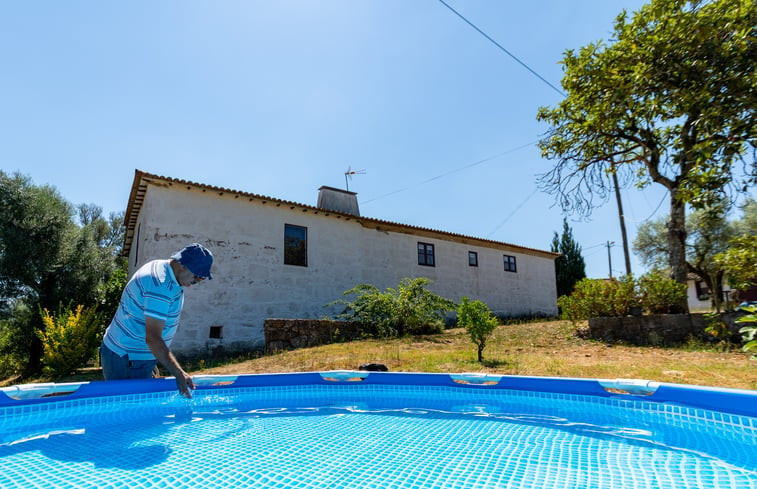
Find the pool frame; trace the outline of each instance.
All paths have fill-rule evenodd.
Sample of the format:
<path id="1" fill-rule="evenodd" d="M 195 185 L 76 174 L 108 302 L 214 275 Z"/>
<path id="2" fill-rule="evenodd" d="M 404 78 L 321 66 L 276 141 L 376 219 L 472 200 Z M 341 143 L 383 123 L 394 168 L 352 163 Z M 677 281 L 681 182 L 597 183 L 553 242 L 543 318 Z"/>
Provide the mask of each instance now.
<path id="1" fill-rule="evenodd" d="M 757 418 L 757 391 L 753 390 L 709 387 L 648 381 L 635 379 L 599 379 L 473 374 L 378 372 L 339 370 L 338 371 L 228 375 L 193 375 L 198 394 L 220 389 L 283 386 L 348 384 L 353 385 L 415 385 L 456 387 L 461 389 L 512 390 L 581 395 L 671 404 Z M 170 377 L 157 379 L 63 383 L 28 384 L 0 388 L 0 408 L 21 406 L 100 397 L 176 391 L 175 379 Z"/>

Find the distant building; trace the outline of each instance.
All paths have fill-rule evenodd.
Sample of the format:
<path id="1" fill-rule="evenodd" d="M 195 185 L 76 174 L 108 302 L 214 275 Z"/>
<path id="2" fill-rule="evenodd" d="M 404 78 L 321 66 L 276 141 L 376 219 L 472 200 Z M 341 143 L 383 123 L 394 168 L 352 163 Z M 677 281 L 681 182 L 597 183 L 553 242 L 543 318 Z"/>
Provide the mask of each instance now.
<path id="1" fill-rule="evenodd" d="M 232 349 L 251 349 L 263 347 L 263 321 L 267 318 L 318 318 L 339 312 L 324 305 L 343 297 L 342 293 L 360 283 L 369 283 L 381 289 L 396 286 L 403 277 L 426 277 L 433 280 L 429 290 L 458 302 L 464 295 L 484 301 L 497 315 L 512 316 L 535 315 L 557 316 L 554 253 L 511 244 L 359 216 L 356 193 L 329 187 L 320 187 L 317 207 L 239 191 L 150 174 L 136 170 L 125 218 L 126 230 L 124 253 L 128 257 L 130 276 L 140 265 L 155 258 L 166 258 L 190 242 L 199 242 L 214 252 L 213 280 L 187 290 L 181 325 L 171 349 L 181 354 L 197 354 L 220 346 Z"/>

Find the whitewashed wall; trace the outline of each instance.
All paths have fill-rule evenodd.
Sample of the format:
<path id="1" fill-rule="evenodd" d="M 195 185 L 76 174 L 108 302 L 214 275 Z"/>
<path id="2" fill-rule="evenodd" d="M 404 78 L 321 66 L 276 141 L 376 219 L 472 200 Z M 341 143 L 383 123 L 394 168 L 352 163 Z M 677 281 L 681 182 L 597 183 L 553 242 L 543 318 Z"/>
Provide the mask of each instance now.
<path id="1" fill-rule="evenodd" d="M 216 346 L 257 348 L 263 345 L 263 321 L 267 318 L 319 318 L 334 313 L 335 309 L 323 306 L 342 297 L 342 292 L 360 283 L 370 283 L 380 288 L 395 287 L 402 278 L 423 276 L 432 279 L 430 290 L 457 302 L 463 295 L 482 300 L 496 313 L 504 315 L 557 314 L 554 264 L 553 259 L 395 232 L 386 232 L 364 227 L 353 219 L 337 218 L 286 204 L 264 203 L 241 196 L 178 186 L 166 187 L 149 185 L 130 251 L 130 273 L 151 259 L 166 258 L 190 242 L 200 242 L 214 253 L 213 279 L 187 289 L 180 327 L 172 348 L 179 353 L 197 353 Z M 284 223 L 308 227 L 308 267 L 283 265 Z M 417 265 L 417 241 L 435 244 L 436 267 L 426 267 Z M 516 256 L 517 273 L 503 271 L 503 254 Z M 210 326 L 223 326 L 223 341 L 209 339 Z M 479 267 L 468 266 L 468 251 L 478 251 Z"/>
<path id="2" fill-rule="evenodd" d="M 707 311 L 712 310 L 712 302 L 709 296 L 704 300 L 700 300 L 696 288 L 696 281 L 690 278 L 687 282 L 687 297 L 689 309 L 692 311 Z M 733 292 L 731 288 L 728 284 L 723 284 L 723 291 L 727 297 L 733 298 Z"/>

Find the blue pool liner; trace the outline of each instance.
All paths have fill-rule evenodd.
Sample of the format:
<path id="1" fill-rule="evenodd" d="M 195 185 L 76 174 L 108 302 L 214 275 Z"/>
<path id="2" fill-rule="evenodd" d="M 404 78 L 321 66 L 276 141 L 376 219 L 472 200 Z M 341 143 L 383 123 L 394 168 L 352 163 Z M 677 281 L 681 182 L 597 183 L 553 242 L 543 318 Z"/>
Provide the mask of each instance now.
<path id="1" fill-rule="evenodd" d="M 451 374 L 348 371 L 255 374 L 224 376 L 194 376 L 198 392 L 218 389 L 313 385 L 338 385 L 342 384 L 438 386 L 477 390 L 495 390 L 500 389 L 619 398 L 649 402 L 674 404 L 745 416 L 757 417 L 757 391 L 752 390 L 706 387 L 680 384 L 660 383 L 642 380 L 622 380 L 495 375 L 489 374 Z M 176 391 L 176 383 L 172 377 L 144 380 L 101 381 L 58 384 L 31 384 L 0 388 L 0 407 L 8 407 L 100 397 Z"/>

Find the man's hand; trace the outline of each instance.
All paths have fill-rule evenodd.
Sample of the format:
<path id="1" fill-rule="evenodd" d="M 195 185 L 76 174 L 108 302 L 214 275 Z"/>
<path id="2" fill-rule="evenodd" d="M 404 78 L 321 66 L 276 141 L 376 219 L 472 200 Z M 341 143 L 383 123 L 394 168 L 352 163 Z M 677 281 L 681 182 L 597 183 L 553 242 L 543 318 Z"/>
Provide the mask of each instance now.
<path id="1" fill-rule="evenodd" d="M 177 387 L 179 391 L 184 397 L 188 398 L 192 398 L 191 389 L 195 389 L 195 386 L 191 377 L 187 373 L 182 370 L 179 375 L 175 375 Z"/>
<path id="2" fill-rule="evenodd" d="M 179 363 L 167 346 L 162 338 L 162 333 L 165 322 L 146 315 L 146 342 L 151 351 L 158 361 L 169 370 L 176 380 L 178 390 L 184 397 L 188 398 L 192 397 L 190 390 L 196 388 L 191 378 L 181 367 Z"/>

